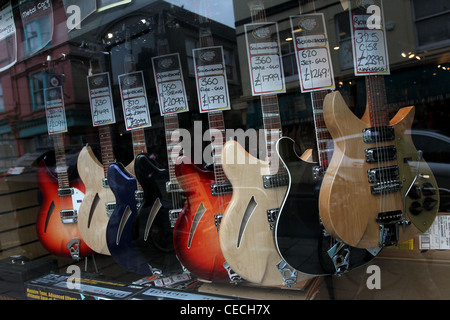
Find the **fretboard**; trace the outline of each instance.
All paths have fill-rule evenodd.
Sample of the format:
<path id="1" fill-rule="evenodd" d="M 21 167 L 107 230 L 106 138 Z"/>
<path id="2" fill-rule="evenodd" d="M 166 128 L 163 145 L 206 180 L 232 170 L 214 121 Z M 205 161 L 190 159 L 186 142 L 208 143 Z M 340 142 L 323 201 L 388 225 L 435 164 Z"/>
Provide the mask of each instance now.
<path id="1" fill-rule="evenodd" d="M 70 188 L 68 173 L 68 169 L 66 159 L 65 151 L 64 138 L 63 133 L 60 133 L 53 136 L 53 139 L 55 151 L 56 167 L 56 171 L 58 183 L 59 188 L 63 189 L 66 188 Z"/>
<path id="2" fill-rule="evenodd" d="M 169 171 L 170 181 L 177 181 L 175 173 L 175 167 L 176 161 L 182 150 L 179 150 L 179 144 L 180 140 L 179 127 L 178 114 L 169 114 L 164 116 L 165 133 L 166 139 L 167 150 Z"/>
<path id="3" fill-rule="evenodd" d="M 98 126 L 101 149 L 101 155 L 105 178 L 107 177 L 107 172 L 109 167 L 113 162 L 114 164 L 114 154 L 111 136 L 111 132 L 110 125 L 109 125 Z"/>
<path id="4" fill-rule="evenodd" d="M 325 123 L 323 115 L 323 102 L 328 92 L 325 90 L 320 91 L 315 91 L 311 93 L 313 113 L 315 128 L 317 147 L 320 168 L 321 166 L 325 171 L 329 164 L 333 150 L 333 143 L 332 138 Z"/>
<path id="5" fill-rule="evenodd" d="M 211 136 L 212 155 L 213 157 L 214 171 L 216 184 L 224 184 L 229 182 L 223 170 L 222 163 L 222 154 L 223 146 L 225 142 L 225 127 L 224 122 L 223 115 L 222 111 L 214 111 L 208 113 L 208 119 Z M 215 130 L 216 134 L 213 134 Z"/>
<path id="6" fill-rule="evenodd" d="M 372 127 L 381 127 L 389 125 L 389 115 L 386 108 L 387 104 L 385 85 L 384 80 L 384 76 L 365 76 L 366 83 L 367 105 L 369 109 L 370 121 Z"/>
<path id="7" fill-rule="evenodd" d="M 269 160 L 269 169 L 276 171 L 278 166 L 272 167 L 270 161 L 275 150 L 275 144 L 282 135 L 282 131 L 279 108 L 277 96 L 275 95 L 261 95 L 261 105 L 263 121 L 266 143 L 266 155 Z M 278 172 L 271 172 L 272 175 Z"/>
<path id="8" fill-rule="evenodd" d="M 132 130 L 132 139 L 133 147 L 134 159 L 138 155 L 142 153 L 147 153 L 147 148 L 146 146 L 145 133 L 143 128 L 139 129 Z M 142 187 L 138 181 L 137 182 L 137 189 L 141 191 L 142 191 Z"/>

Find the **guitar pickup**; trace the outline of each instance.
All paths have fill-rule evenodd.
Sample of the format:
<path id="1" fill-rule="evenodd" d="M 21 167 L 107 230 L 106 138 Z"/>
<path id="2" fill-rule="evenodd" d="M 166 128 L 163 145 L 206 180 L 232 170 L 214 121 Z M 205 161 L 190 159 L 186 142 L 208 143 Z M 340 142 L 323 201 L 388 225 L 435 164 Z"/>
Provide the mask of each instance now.
<path id="1" fill-rule="evenodd" d="M 398 166 L 388 166 L 390 167 L 385 167 L 369 169 L 367 172 L 368 173 L 369 183 L 373 183 L 373 184 L 382 182 L 386 182 L 395 181 L 399 179 L 400 175 Z"/>
<path id="2" fill-rule="evenodd" d="M 174 181 L 170 181 L 166 182 L 166 192 L 168 193 L 181 192 L 183 191 L 178 182 Z"/>
<path id="3" fill-rule="evenodd" d="M 232 193 L 233 189 L 231 183 L 227 183 L 223 184 L 212 184 L 211 187 L 211 193 L 213 196 L 217 196 L 227 194 Z"/>
<path id="4" fill-rule="evenodd" d="M 77 211 L 72 209 L 68 210 L 62 210 L 60 211 L 61 221 L 64 224 L 68 224 L 77 223 Z"/>
<path id="5" fill-rule="evenodd" d="M 367 128 L 363 130 L 363 141 L 366 143 L 373 143 L 382 142 L 393 141 L 395 138 L 395 132 L 393 127 L 389 126 L 384 126 L 382 127 L 377 127 Z"/>
<path id="6" fill-rule="evenodd" d="M 71 196 L 75 193 L 74 192 L 73 188 L 58 188 L 57 193 L 58 191 L 58 196 L 60 197 L 64 197 Z"/>
<path id="7" fill-rule="evenodd" d="M 365 150 L 366 162 L 369 163 L 375 163 L 379 161 L 389 161 L 396 160 L 397 158 L 397 151 L 395 146 L 386 146 L 384 147 L 380 147 L 367 149 Z"/>
<path id="8" fill-rule="evenodd" d="M 116 203 L 114 202 L 108 202 L 105 204 L 107 217 L 111 217 L 111 216 L 115 209 L 116 205 Z"/>
<path id="9" fill-rule="evenodd" d="M 102 181 L 103 188 L 110 188 L 109 183 L 107 178 L 103 178 Z"/>
<path id="10" fill-rule="evenodd" d="M 287 186 L 289 183 L 289 176 L 284 172 L 285 173 L 280 173 L 273 175 L 263 175 L 263 185 L 265 189 L 276 188 L 276 187 Z"/>

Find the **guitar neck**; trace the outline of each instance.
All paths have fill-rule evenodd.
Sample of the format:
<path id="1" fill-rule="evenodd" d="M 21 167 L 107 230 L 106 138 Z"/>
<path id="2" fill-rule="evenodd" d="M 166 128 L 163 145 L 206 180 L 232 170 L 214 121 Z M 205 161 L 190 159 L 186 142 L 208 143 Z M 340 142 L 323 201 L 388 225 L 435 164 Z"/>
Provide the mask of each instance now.
<path id="1" fill-rule="evenodd" d="M 328 92 L 325 90 L 320 91 L 315 91 L 311 93 L 312 104 L 314 121 L 315 127 L 317 150 L 319 161 L 320 167 L 326 170 L 329 164 L 333 150 L 332 145 L 332 138 L 325 123 L 323 115 L 323 102 Z"/>
<path id="2" fill-rule="evenodd" d="M 107 176 L 107 172 L 109 167 L 113 162 L 114 164 L 114 154 L 111 136 L 111 130 L 109 125 L 103 125 L 105 126 L 100 126 L 98 127 L 99 131 L 100 142 L 101 148 L 102 163 L 103 165 L 105 179 Z"/>
<path id="3" fill-rule="evenodd" d="M 268 159 L 272 159 L 272 156 L 274 152 L 274 147 L 276 142 L 282 135 L 282 131 L 278 100 L 276 95 L 261 95 L 261 105 L 263 121 L 266 143 L 266 155 Z M 275 171 L 282 168 L 276 168 L 279 166 L 272 167 L 269 162 L 269 169 Z M 278 172 L 271 172 L 272 175 Z"/>
<path id="4" fill-rule="evenodd" d="M 177 157 L 181 154 L 182 150 L 178 150 L 177 146 L 179 142 L 180 136 L 178 131 L 179 127 L 178 114 L 169 114 L 164 116 L 164 120 L 166 141 L 168 158 L 168 162 L 170 181 L 175 182 L 177 181 L 175 170 L 175 166 Z"/>
<path id="5" fill-rule="evenodd" d="M 365 76 L 367 99 L 367 105 L 369 109 L 370 121 L 372 127 L 383 127 L 389 125 L 389 115 L 387 111 L 387 103 L 386 92 L 385 87 L 384 76 L 375 75 Z"/>
<path id="6" fill-rule="evenodd" d="M 145 133 L 143 128 L 139 129 L 132 130 L 132 139 L 133 147 L 134 159 L 138 155 L 142 153 L 147 153 L 147 149 L 145 139 Z M 137 189 L 142 192 L 142 187 L 138 181 L 137 182 Z"/>
<path id="7" fill-rule="evenodd" d="M 70 188 L 68 173 L 68 169 L 66 159 L 65 150 L 64 137 L 62 132 L 53 136 L 56 164 L 56 171 L 59 189 L 66 189 Z"/>
<path id="8" fill-rule="evenodd" d="M 228 179 L 224 173 L 221 161 L 222 155 L 223 146 L 225 142 L 225 127 L 224 122 L 223 115 L 222 111 L 208 112 L 208 118 L 209 126 L 211 134 L 211 142 L 213 158 L 214 171 L 216 184 L 224 184 L 229 183 Z M 213 134 L 215 130 L 217 134 Z"/>

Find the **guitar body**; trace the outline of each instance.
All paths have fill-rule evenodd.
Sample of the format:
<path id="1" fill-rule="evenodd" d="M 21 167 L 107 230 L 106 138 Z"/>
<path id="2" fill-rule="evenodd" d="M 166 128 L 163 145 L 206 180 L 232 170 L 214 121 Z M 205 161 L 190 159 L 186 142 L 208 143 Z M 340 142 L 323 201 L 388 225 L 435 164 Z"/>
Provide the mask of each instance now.
<path id="1" fill-rule="evenodd" d="M 411 138 L 406 132 L 411 128 L 414 115 L 413 107 L 403 108 L 397 114 L 389 123 L 394 128 L 395 136 L 395 142 L 364 143 L 363 138 L 363 130 L 371 126 L 356 117 L 347 106 L 339 92 L 333 92 L 324 99 L 324 119 L 334 142 L 334 153 L 324 177 L 319 197 L 319 213 L 325 228 L 333 237 L 338 238 L 352 246 L 360 248 L 378 248 L 380 244 L 380 223 L 375 220 L 381 212 L 394 212 L 401 211 L 412 223 L 404 227 L 400 225 L 398 238 L 399 242 L 411 239 L 416 235 L 428 229 L 436 216 L 439 199 L 436 182 L 433 175 L 426 162 L 422 160 L 418 162 L 418 153 L 413 144 Z M 389 146 L 395 144 L 397 151 L 397 161 L 383 161 L 382 167 L 398 165 L 399 173 L 402 189 L 397 192 L 387 192 L 381 195 L 372 194 L 368 180 L 368 170 L 374 168 L 377 164 L 367 162 L 365 158 L 365 150 L 369 148 Z M 411 212 L 412 200 L 406 194 L 416 175 L 419 162 L 420 162 L 419 174 L 415 184 L 421 190 L 425 183 L 431 187 L 433 195 L 427 198 L 435 200 L 435 205 L 417 214 Z M 427 196 L 423 192 L 419 192 L 419 202 L 423 205 Z M 404 200 L 408 198 L 405 205 Z"/>
<path id="2" fill-rule="evenodd" d="M 94 254 L 91 249 L 81 237 L 77 223 L 63 223 L 60 214 L 61 210 L 73 209 L 78 210 L 83 199 L 85 190 L 84 184 L 78 179 L 71 181 L 71 188 L 74 190 L 72 196 L 59 197 L 58 192 L 59 185 L 56 179 L 47 168 L 43 159 L 39 164 L 37 171 L 37 176 L 38 186 L 42 194 L 42 203 L 38 215 L 36 225 L 38 236 L 42 244 L 51 254 L 62 257 L 68 258 L 79 259 Z"/>
<path id="3" fill-rule="evenodd" d="M 107 175 L 110 187 L 116 199 L 116 206 L 109 219 L 106 231 L 106 239 L 109 251 L 116 262 L 128 271 L 142 275 L 152 275 L 152 270 L 146 261 L 142 257 L 135 247 L 132 241 L 133 227 L 133 222 L 137 213 L 137 202 L 135 194 L 137 187 L 137 183 L 136 178 L 129 173 L 121 163 L 114 163 L 109 166 Z"/>
<path id="4" fill-rule="evenodd" d="M 263 183 L 263 175 L 269 175 L 269 167 L 267 162 L 259 160 L 251 155 L 237 142 L 232 140 L 225 143 L 223 150 L 222 165 L 225 173 L 233 187 L 233 195 L 221 222 L 220 233 L 220 244 L 226 260 L 232 269 L 244 279 L 250 282 L 270 286 L 282 286 L 284 282 L 282 275 L 276 266 L 283 261 L 275 245 L 274 230 L 270 227 L 267 210 L 280 208 L 287 190 L 286 186 L 265 189 Z M 307 280 L 305 278 L 296 280 Z"/>
<path id="5" fill-rule="evenodd" d="M 182 271 L 182 267 L 175 253 L 173 241 L 173 229 L 170 222 L 169 211 L 173 208 L 172 203 L 168 197 L 165 190 L 165 182 L 169 180 L 168 171 L 160 168 L 151 160 L 147 154 L 139 154 L 135 160 L 135 169 L 136 177 L 144 192 L 144 198 L 143 202 L 139 207 L 134 223 L 133 232 L 133 242 L 135 247 L 153 268 L 161 270 L 164 273 L 173 273 Z"/>
<path id="6" fill-rule="evenodd" d="M 204 280 L 222 282 L 229 282 L 230 279 L 227 271 L 224 267 L 225 260 L 221 251 L 219 240 L 219 233 L 215 221 L 216 215 L 223 214 L 231 198 L 231 194 L 216 196 L 211 195 L 211 185 L 215 183 L 214 173 L 190 162 L 187 157 L 183 156 L 178 158 L 175 168 L 176 177 L 180 186 L 184 191 L 186 198 L 185 204 L 179 215 L 174 227 L 173 238 L 176 253 L 182 265 L 200 279 Z"/>
<path id="7" fill-rule="evenodd" d="M 334 274 L 336 270 L 332 260 L 328 254 L 329 250 L 334 243 L 330 236 L 326 236 L 319 218 L 319 209 L 318 200 L 321 182 L 319 177 L 314 177 L 314 168 L 318 167 L 318 163 L 308 161 L 295 152 L 295 143 L 291 138 L 283 137 L 277 141 L 276 149 L 281 161 L 287 170 L 290 182 L 278 218 L 275 231 L 277 247 L 282 258 L 295 269 L 303 273 L 314 275 Z M 348 269 L 353 269 L 367 263 L 375 257 L 365 249 L 351 248 Z"/>
<path id="8" fill-rule="evenodd" d="M 104 169 L 102 165 L 94 154 L 90 146 L 85 146 L 81 151 L 78 158 L 77 165 L 79 175 L 86 188 L 85 196 L 79 210 L 78 217 L 78 223 L 81 235 L 90 248 L 99 254 L 110 255 L 106 240 L 106 229 L 109 219 L 106 208 L 106 203 L 115 203 L 115 196 L 109 187 L 103 187 L 103 180 L 105 176 Z"/>

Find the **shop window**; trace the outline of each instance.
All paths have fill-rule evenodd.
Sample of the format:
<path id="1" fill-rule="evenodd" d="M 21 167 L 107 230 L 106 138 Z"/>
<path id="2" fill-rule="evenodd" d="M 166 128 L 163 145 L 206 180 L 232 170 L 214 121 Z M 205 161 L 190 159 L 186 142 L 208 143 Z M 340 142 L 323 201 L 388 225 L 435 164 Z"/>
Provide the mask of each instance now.
<path id="1" fill-rule="evenodd" d="M 3 88 L 1 82 L 0 84 L 0 112 L 4 112 L 5 111 L 5 107 L 3 93 Z"/>
<path id="2" fill-rule="evenodd" d="M 48 44 L 51 39 L 51 32 L 50 25 L 48 16 L 37 20 L 34 20 L 25 25 L 24 27 L 25 49 L 28 54 L 32 54 L 42 49 Z"/>
<path id="3" fill-rule="evenodd" d="M 417 41 L 418 47 L 424 49 L 442 47 L 450 44 L 450 0 L 437 0 L 433 1 L 419 0 L 412 0 L 413 8 L 413 14 L 415 25 Z"/>
<path id="4" fill-rule="evenodd" d="M 30 77 L 30 91 L 32 104 L 32 108 L 33 110 L 37 110 L 41 109 L 45 107 L 45 103 L 44 92 L 46 88 L 47 84 L 47 80 L 46 73 L 44 72 L 40 72 L 38 73 L 32 74 Z"/>
<path id="5" fill-rule="evenodd" d="M 353 68 L 353 58 L 351 38 L 350 23 L 349 19 L 348 12 L 344 12 L 335 16 L 337 37 L 338 41 L 338 45 L 333 50 L 339 50 L 339 58 L 341 70 L 347 70 Z"/>
<path id="6" fill-rule="evenodd" d="M 195 74 L 194 69 L 193 50 L 199 47 L 199 43 L 197 39 L 191 38 L 186 38 L 185 40 L 186 54 L 188 65 L 189 76 L 194 76 Z"/>
<path id="7" fill-rule="evenodd" d="M 3 134 L 1 135 L 0 136 L 0 172 L 4 172 L 8 170 L 13 164 L 17 157 L 15 149 L 15 141 L 14 137 L 10 134 Z"/>

